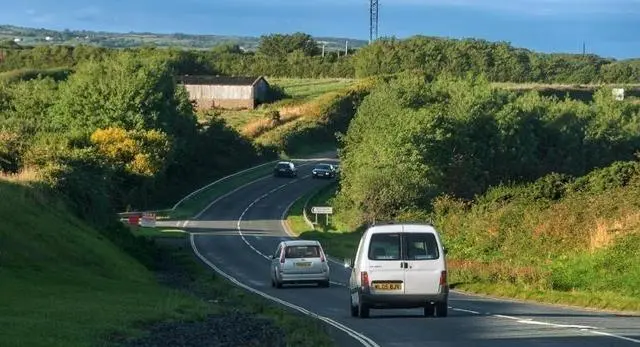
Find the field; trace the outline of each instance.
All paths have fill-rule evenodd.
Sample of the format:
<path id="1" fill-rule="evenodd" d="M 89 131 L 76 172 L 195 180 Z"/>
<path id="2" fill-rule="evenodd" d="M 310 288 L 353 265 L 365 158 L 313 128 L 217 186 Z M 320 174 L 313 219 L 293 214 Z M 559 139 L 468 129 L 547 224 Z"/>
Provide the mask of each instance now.
<path id="1" fill-rule="evenodd" d="M 290 119 L 300 116 L 300 111 L 303 110 L 303 105 L 327 93 L 334 92 L 345 88 L 353 84 L 355 80 L 349 79 L 308 79 L 286 78 L 267 78 L 268 82 L 272 85 L 282 88 L 289 97 L 280 101 L 270 104 L 265 104 L 260 106 L 254 110 L 218 110 L 230 126 L 246 133 L 251 137 L 255 136 L 255 132 L 248 129 L 244 130 L 247 125 L 251 123 L 269 122 L 270 121 L 267 117 L 269 111 L 278 110 L 281 114 L 283 120 Z"/>

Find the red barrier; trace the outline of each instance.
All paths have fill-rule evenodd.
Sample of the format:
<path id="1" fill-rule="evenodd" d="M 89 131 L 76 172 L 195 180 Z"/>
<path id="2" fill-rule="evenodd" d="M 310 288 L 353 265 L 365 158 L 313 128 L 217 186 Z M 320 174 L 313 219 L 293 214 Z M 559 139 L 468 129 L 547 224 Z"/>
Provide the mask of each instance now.
<path id="1" fill-rule="evenodd" d="M 140 220 L 140 216 L 138 215 L 133 215 L 128 217 L 128 223 L 131 225 L 139 225 Z"/>

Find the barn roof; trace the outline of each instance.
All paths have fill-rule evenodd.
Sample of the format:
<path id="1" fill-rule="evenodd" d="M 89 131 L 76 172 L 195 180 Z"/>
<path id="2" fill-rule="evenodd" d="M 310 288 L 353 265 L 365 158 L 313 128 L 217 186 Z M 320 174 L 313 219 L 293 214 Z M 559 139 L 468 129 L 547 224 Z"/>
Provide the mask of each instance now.
<path id="1" fill-rule="evenodd" d="M 257 77 L 243 76 L 222 76 L 200 75 L 185 75 L 179 77 L 179 81 L 184 84 L 199 85 L 222 85 L 245 86 L 252 86 L 256 84 L 259 80 L 264 79 L 262 76 Z"/>

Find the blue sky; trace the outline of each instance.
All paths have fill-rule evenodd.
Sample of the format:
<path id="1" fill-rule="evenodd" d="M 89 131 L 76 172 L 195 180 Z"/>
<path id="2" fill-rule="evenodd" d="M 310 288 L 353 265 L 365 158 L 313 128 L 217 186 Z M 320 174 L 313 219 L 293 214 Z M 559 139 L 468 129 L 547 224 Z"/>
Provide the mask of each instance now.
<path id="1" fill-rule="evenodd" d="M 18 0 L 5 2 L 0 13 L 0 23 L 54 29 L 82 29 L 124 32 L 137 31 L 168 33 L 180 32 L 187 33 L 257 36 L 266 33 L 303 31 L 316 36 L 330 36 L 368 39 L 368 0 L 133 0 Z M 544 52 L 582 52 L 582 41 L 586 42 L 588 52 L 619 59 L 640 57 L 640 0 L 380 0 L 380 35 L 402 37 L 418 34 L 433 36 L 460 37 L 476 37 L 494 41 L 508 41 L 517 46 Z"/>

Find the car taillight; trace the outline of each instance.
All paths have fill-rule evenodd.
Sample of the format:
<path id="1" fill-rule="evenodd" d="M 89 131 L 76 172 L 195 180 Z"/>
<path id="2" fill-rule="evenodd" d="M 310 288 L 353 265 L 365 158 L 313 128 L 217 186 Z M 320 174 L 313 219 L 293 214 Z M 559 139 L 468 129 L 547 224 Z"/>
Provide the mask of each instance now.
<path id="1" fill-rule="evenodd" d="M 325 262 L 326 260 L 325 255 L 323 250 L 321 248 L 320 253 L 320 258 L 321 262 Z"/>
<path id="2" fill-rule="evenodd" d="M 447 271 L 443 271 L 441 272 L 440 281 L 440 286 L 446 286 L 447 284 Z"/>
<path id="3" fill-rule="evenodd" d="M 360 273 L 361 279 L 361 286 L 364 287 L 368 287 L 369 285 L 369 280 L 368 273 L 365 271 L 364 271 Z"/>
<path id="4" fill-rule="evenodd" d="M 280 257 L 280 263 L 284 264 L 285 262 L 285 254 L 286 248 L 285 246 L 282 250 Z"/>

